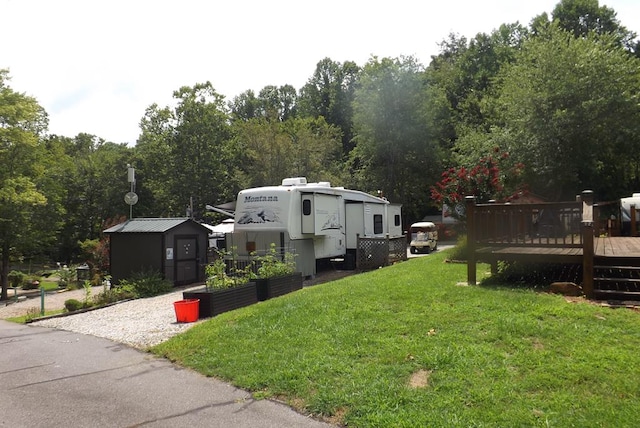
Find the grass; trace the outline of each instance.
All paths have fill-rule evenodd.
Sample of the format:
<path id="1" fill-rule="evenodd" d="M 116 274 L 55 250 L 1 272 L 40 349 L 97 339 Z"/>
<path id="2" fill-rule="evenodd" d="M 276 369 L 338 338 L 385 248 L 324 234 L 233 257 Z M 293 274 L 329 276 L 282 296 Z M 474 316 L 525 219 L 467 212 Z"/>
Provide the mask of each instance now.
<path id="1" fill-rule="evenodd" d="M 57 281 L 41 281 L 40 283 L 40 287 L 45 289 L 45 291 L 53 291 L 58 290 L 60 289 L 59 285 Z"/>
<path id="2" fill-rule="evenodd" d="M 582 427 L 635 426 L 640 416 L 640 384 L 634 376 L 640 369 L 640 314 L 626 309 L 610 309 L 585 303 L 567 303 L 563 297 L 507 287 L 459 286 L 466 278 L 466 264 L 444 264 L 445 251 L 389 267 L 304 289 L 292 294 L 218 316 L 152 349 L 152 351 L 209 376 L 220 378 L 253 392 L 255 397 L 279 398 L 301 411 L 338 423 L 356 427 L 472 426 L 477 427 L 527 426 Z M 479 278 L 486 274 L 486 265 L 479 265 Z M 418 378 L 418 385 L 411 385 L 412 375 Z"/>
<path id="3" fill-rule="evenodd" d="M 27 321 L 30 321 L 41 316 L 40 311 L 36 308 L 30 308 L 34 310 L 32 310 L 28 313 L 22 316 L 6 318 L 5 320 L 11 322 L 23 324 L 27 323 Z M 58 310 L 46 311 L 45 312 L 44 316 L 56 315 L 64 312 L 63 308 Z"/>

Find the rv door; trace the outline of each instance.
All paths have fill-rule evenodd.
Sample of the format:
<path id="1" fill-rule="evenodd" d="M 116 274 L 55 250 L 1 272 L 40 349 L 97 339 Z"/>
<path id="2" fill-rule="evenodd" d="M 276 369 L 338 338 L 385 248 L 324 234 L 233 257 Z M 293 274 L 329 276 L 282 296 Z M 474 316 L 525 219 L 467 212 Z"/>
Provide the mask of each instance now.
<path id="1" fill-rule="evenodd" d="M 332 195 L 313 193 L 302 194 L 302 233 L 308 233 L 320 236 L 332 234 L 342 231 L 344 227 L 344 213 L 341 207 L 341 197 L 337 195 Z"/>

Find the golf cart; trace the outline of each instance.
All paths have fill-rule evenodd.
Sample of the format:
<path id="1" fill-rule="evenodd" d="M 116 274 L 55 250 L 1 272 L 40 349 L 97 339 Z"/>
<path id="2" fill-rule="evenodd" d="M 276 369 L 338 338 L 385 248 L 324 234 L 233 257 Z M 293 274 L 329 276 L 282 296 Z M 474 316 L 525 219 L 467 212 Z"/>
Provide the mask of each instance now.
<path id="1" fill-rule="evenodd" d="M 418 222 L 411 225 L 410 230 L 411 235 L 410 252 L 414 254 L 421 252 L 427 253 L 437 250 L 437 243 L 438 235 L 437 226 L 431 222 Z"/>

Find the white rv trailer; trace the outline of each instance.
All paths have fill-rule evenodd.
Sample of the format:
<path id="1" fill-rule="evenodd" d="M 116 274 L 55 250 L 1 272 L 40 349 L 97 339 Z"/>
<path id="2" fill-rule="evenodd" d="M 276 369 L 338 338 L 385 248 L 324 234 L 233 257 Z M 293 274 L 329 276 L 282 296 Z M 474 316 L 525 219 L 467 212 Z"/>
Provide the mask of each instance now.
<path id="1" fill-rule="evenodd" d="M 331 186 L 329 182 L 308 183 L 305 177 L 285 178 L 281 185 L 246 189 L 239 192 L 236 204 L 234 230 L 227 241 L 241 258 L 255 251 L 260 252 L 268 250 L 272 242 L 276 247 L 295 253 L 297 269 L 305 276 L 316 275 L 316 261 L 325 259 L 344 258 L 347 268 L 354 268 L 358 234 L 362 237 L 402 236 L 401 206 L 360 191 Z"/>

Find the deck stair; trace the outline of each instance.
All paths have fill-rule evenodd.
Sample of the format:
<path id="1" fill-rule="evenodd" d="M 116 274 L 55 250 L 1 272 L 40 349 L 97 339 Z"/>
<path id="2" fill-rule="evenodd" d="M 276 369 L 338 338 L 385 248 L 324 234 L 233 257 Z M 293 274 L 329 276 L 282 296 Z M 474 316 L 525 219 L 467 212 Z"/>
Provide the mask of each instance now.
<path id="1" fill-rule="evenodd" d="M 594 276 L 593 280 L 594 286 L 594 296 L 596 299 L 617 300 L 632 300 L 636 301 L 640 300 L 640 268 L 638 263 L 633 263 L 636 266 L 616 264 L 603 264 L 601 259 L 598 264 L 594 266 Z"/>

